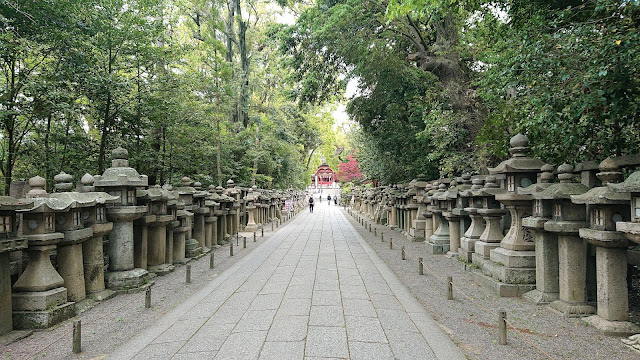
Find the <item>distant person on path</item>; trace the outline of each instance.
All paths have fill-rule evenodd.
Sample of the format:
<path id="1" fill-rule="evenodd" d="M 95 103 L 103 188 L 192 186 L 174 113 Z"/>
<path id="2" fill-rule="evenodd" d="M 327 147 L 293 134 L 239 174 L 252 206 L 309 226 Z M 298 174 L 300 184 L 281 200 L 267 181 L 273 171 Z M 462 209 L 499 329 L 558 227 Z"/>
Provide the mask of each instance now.
<path id="1" fill-rule="evenodd" d="M 334 204 L 337 205 L 338 201 L 338 199 L 336 195 L 334 198 Z"/>
<path id="2" fill-rule="evenodd" d="M 328 205 L 332 204 L 331 203 L 331 195 L 328 195 L 327 200 L 328 198 Z"/>
<path id="3" fill-rule="evenodd" d="M 319 196 L 319 201 L 322 201 L 322 195 Z"/>
<path id="4" fill-rule="evenodd" d="M 313 213 L 314 201 L 314 200 L 313 196 L 310 196 L 309 201 L 309 207 L 310 213 Z"/>

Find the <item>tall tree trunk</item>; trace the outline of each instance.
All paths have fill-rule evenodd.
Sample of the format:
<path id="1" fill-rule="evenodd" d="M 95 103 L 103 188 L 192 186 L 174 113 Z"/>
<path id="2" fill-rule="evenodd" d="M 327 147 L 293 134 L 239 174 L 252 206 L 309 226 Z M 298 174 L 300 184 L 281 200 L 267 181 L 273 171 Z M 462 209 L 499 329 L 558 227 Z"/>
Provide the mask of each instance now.
<path id="1" fill-rule="evenodd" d="M 246 129 L 249 123 L 249 95 L 248 91 L 249 79 L 249 60 L 247 54 L 246 38 L 247 24 L 243 20 L 240 0 L 236 0 L 236 10 L 238 21 L 238 36 L 239 50 L 241 59 L 242 77 L 240 97 L 238 116 Z"/>

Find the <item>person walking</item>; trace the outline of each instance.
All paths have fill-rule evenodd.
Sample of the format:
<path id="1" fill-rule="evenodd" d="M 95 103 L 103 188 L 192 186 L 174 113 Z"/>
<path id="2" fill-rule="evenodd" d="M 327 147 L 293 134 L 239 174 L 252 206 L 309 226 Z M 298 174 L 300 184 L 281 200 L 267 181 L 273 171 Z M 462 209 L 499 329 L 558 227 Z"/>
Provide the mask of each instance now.
<path id="1" fill-rule="evenodd" d="M 314 204 L 314 200 L 313 196 L 314 195 L 310 196 L 309 201 L 309 207 L 310 213 L 313 213 Z"/>
<path id="2" fill-rule="evenodd" d="M 331 195 L 329 195 L 327 196 L 328 204 L 329 206 L 331 203 Z"/>

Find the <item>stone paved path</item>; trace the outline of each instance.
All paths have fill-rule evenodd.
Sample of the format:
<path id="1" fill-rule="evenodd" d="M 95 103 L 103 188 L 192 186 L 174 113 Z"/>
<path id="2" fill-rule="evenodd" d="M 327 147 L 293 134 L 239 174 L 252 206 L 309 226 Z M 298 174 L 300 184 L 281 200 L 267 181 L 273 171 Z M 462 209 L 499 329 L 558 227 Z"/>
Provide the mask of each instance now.
<path id="1" fill-rule="evenodd" d="M 313 214 L 304 211 L 244 258 L 143 332 L 118 348 L 109 358 L 116 359 L 325 359 L 464 359 L 462 352 L 458 349 L 350 224 L 338 207 L 318 203 Z"/>

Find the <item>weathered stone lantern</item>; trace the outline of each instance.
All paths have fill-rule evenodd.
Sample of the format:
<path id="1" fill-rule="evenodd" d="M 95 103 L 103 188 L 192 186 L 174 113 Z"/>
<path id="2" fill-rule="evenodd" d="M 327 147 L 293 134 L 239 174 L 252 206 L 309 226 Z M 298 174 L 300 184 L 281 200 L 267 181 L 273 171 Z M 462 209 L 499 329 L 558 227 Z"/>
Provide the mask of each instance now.
<path id="1" fill-rule="evenodd" d="M 471 177 L 467 175 L 467 182 L 466 183 L 463 177 L 456 178 L 455 183 L 453 181 L 451 187 L 441 196 L 446 199 L 447 205 L 447 210 L 443 214 L 449 225 L 449 239 L 450 249 L 446 256 L 453 257 L 457 257 L 461 239 L 461 217 L 464 213 L 463 199 L 460 194 L 463 191 L 470 189 L 471 185 L 468 181 Z"/>
<path id="2" fill-rule="evenodd" d="M 12 304 L 11 287 L 11 278 L 9 254 L 14 251 L 19 251 L 27 248 L 28 244 L 27 238 L 18 233 L 18 217 L 16 211 L 27 208 L 31 206 L 31 200 L 18 199 L 7 196 L 0 196 L 0 336 L 7 334 L 13 330 Z"/>
<path id="3" fill-rule="evenodd" d="M 247 211 L 249 212 L 247 225 L 244 230 L 248 232 L 253 232 L 259 229 L 257 225 L 255 221 L 256 214 L 255 216 L 256 209 L 255 202 L 256 200 L 254 191 L 258 188 L 254 185 L 251 189 L 247 194 L 245 198 Z"/>
<path id="4" fill-rule="evenodd" d="M 431 227 L 432 231 L 431 236 L 427 237 L 426 236 L 427 242 L 439 226 L 439 216 L 433 213 L 433 211 L 438 209 L 437 199 L 433 198 L 433 195 L 439 192 L 439 188 L 440 182 L 435 180 L 431 185 L 431 189 L 427 193 L 427 213 L 431 215 L 432 225 Z M 425 230 L 425 236 L 427 231 Z"/>
<path id="5" fill-rule="evenodd" d="M 56 213 L 69 211 L 72 203 L 67 202 L 63 203 L 56 199 L 49 199 L 45 189 L 46 182 L 44 178 L 37 176 L 29 180 L 30 190 L 27 194 L 27 198 L 33 198 L 30 208 L 18 210 L 23 213 L 23 224 L 21 228 L 28 243 L 27 251 L 29 258 L 29 263 L 13 286 L 12 302 L 13 312 L 13 326 L 18 329 L 46 328 L 65 320 L 75 315 L 74 302 L 68 302 L 67 290 L 64 286 L 64 280 L 52 265 L 50 257 L 51 251 L 56 249 L 56 245 L 64 239 L 64 234 L 55 230 L 56 224 Z"/>
<path id="6" fill-rule="evenodd" d="M 82 251 L 84 266 L 84 270 L 85 290 L 88 298 L 98 301 L 106 300 L 114 296 L 115 292 L 109 289 L 105 289 L 104 272 L 104 264 L 103 237 L 111 231 L 113 227 L 113 223 L 107 220 L 106 210 L 107 204 L 120 203 L 120 198 L 116 196 L 112 196 L 104 192 L 96 192 L 94 185 L 94 177 L 89 174 L 85 174 L 81 179 L 80 191 L 86 196 L 92 198 L 96 203 L 95 207 L 88 208 L 83 211 L 82 218 L 85 227 L 90 227 L 94 235 L 82 244 Z"/>
<path id="7" fill-rule="evenodd" d="M 536 304 L 546 304 L 558 299 L 559 294 L 558 273 L 558 254 L 556 233 L 545 231 L 544 227 L 545 223 L 552 219 L 553 211 L 553 201 L 544 191 L 548 188 L 553 187 L 553 166 L 546 164 L 540 168 L 543 172 L 540 177 L 540 182 L 525 189 L 520 189 L 521 194 L 531 194 L 534 198 L 533 207 L 533 211 L 532 215 L 523 219 L 523 226 L 527 228 L 532 232 L 535 246 L 536 278 L 536 288 L 524 294 L 523 297 L 531 301 Z M 574 170 L 568 164 L 558 171 Z M 571 174 L 567 174 L 571 178 Z"/>
<path id="8" fill-rule="evenodd" d="M 568 164 L 562 164 L 558 169 L 558 178 L 560 182 L 552 185 L 542 192 L 536 195 L 536 202 L 541 201 L 534 206 L 534 213 L 542 213 L 547 217 L 552 217 L 544 223 L 544 231 L 557 235 L 557 246 L 552 240 L 536 243 L 536 258 L 539 252 L 543 253 L 540 278 L 537 269 L 536 279 L 537 289 L 540 293 L 541 301 L 549 301 L 559 297 L 551 303 L 551 307 L 568 317 L 584 316 L 595 312 L 595 308 L 587 304 L 586 287 L 586 268 L 587 246 L 578 235 L 578 229 L 588 227 L 585 206 L 571 202 L 571 196 L 583 194 L 590 190 L 587 186 L 573 181 L 573 167 Z M 557 270 L 553 270 L 554 252 L 558 252 L 555 258 Z M 540 260 L 536 259 L 537 267 Z"/>
<path id="9" fill-rule="evenodd" d="M 468 263 L 472 262 L 472 255 L 475 251 L 475 243 L 480 237 L 484 231 L 485 227 L 482 215 L 478 213 L 478 210 L 483 207 L 483 201 L 480 195 L 474 196 L 478 190 L 481 190 L 484 186 L 484 178 L 475 178 L 472 181 L 471 189 L 460 192 L 460 199 L 462 199 L 462 205 L 463 207 L 466 201 L 467 206 L 463 208 L 464 212 L 470 217 L 471 223 L 460 240 L 461 244 L 458 253 L 460 259 Z"/>
<path id="10" fill-rule="evenodd" d="M 173 229 L 173 264 L 185 264 L 189 261 L 187 259 L 186 248 L 186 238 L 189 234 L 190 230 L 189 219 L 193 214 L 183 209 L 179 209 L 176 213 L 176 219 L 178 223 Z"/>
<path id="11" fill-rule="evenodd" d="M 426 211 L 426 206 L 423 201 L 423 198 L 425 194 L 425 188 L 427 184 L 425 176 L 426 175 L 420 174 L 413 185 L 415 189 L 415 194 L 413 197 L 413 203 L 416 208 L 414 213 L 412 217 L 414 219 L 412 225 L 410 234 L 412 241 L 425 241 L 425 231 L 426 219 L 424 215 L 425 209 Z"/>
<path id="12" fill-rule="evenodd" d="M 502 230 L 500 223 L 506 212 L 501 206 L 500 202 L 496 201 L 496 196 L 505 192 L 496 182 L 498 180 L 493 176 L 487 176 L 485 179 L 484 187 L 473 193 L 474 200 L 480 200 L 481 207 L 477 209 L 477 213 L 482 216 L 485 224 L 484 229 L 474 245 L 475 250 L 472 256 L 472 262 L 480 267 L 485 271 L 485 265 L 491 257 L 491 251 L 498 248 L 504 236 Z"/>
<path id="13" fill-rule="evenodd" d="M 430 194 L 432 194 L 432 183 L 427 182 L 424 188 L 424 192 L 421 197 L 420 202 L 423 205 L 421 214 L 424 219 L 424 237 L 427 241 L 433 234 L 434 229 L 431 208 L 431 201 Z"/>
<path id="14" fill-rule="evenodd" d="M 231 199 L 223 194 L 224 188 L 220 186 L 216 187 L 216 192 L 220 200 L 220 211 L 217 215 L 219 220 L 218 221 L 218 241 L 229 242 L 231 241 L 231 236 L 228 232 L 229 212 L 230 205 Z M 257 200 L 257 195 L 254 195 L 256 202 Z"/>
<path id="15" fill-rule="evenodd" d="M 148 180 L 146 175 L 141 175 L 134 169 L 129 167 L 128 154 L 127 150 L 119 147 L 113 150 L 112 166 L 104 171 L 103 176 L 97 176 L 94 183 L 96 190 L 106 192 L 113 196 L 120 197 L 120 204 L 111 204 L 107 208 L 107 218 L 113 222 L 113 229 L 109 236 L 109 271 L 105 276 L 107 288 L 116 289 L 124 289 L 138 287 L 148 282 L 149 276 L 147 270 L 134 267 L 134 239 L 133 222 L 144 215 L 146 211 L 146 206 L 137 206 L 136 189 L 147 187 Z"/>
<path id="16" fill-rule="evenodd" d="M 165 264 L 170 265 L 167 269 L 169 271 L 174 268 L 172 264 L 174 264 L 174 250 L 176 242 L 175 239 L 176 229 L 182 226 L 178 218 L 177 212 L 184 209 L 184 204 L 179 200 L 179 196 L 177 192 L 173 191 L 173 187 L 169 184 L 165 184 L 162 188 L 167 192 L 167 214 L 171 214 L 172 220 L 167 224 L 166 231 L 166 243 Z"/>
<path id="17" fill-rule="evenodd" d="M 199 256 L 203 250 L 200 246 L 199 240 L 193 238 L 195 217 L 194 211 L 200 207 L 197 199 L 196 201 L 196 189 L 191 186 L 192 180 L 188 177 L 183 177 L 181 180 L 181 186 L 176 189 L 180 199 L 185 205 L 182 215 L 184 215 L 186 219 L 186 226 L 187 230 L 184 235 L 185 237 L 185 258 L 193 258 Z M 198 235 L 202 234 L 198 229 Z M 203 196 L 198 195 L 198 198 L 202 198 Z M 184 226 L 180 226 L 182 229 Z"/>
<path id="18" fill-rule="evenodd" d="M 206 230 L 205 219 L 210 211 L 206 206 L 206 198 L 209 194 L 205 191 L 202 191 L 202 186 L 200 182 L 195 182 L 193 185 L 196 191 L 193 196 L 193 207 L 191 211 L 194 215 L 193 228 L 193 237 L 198 243 L 198 247 L 201 249 L 198 255 L 202 253 L 208 253 L 212 248 L 206 246 Z"/>
<path id="19" fill-rule="evenodd" d="M 174 215 L 168 205 L 170 195 L 169 191 L 162 189 L 160 186 L 156 185 L 148 189 L 137 191 L 137 197 L 140 204 L 146 206 L 147 212 L 144 216 L 136 221 L 139 225 L 139 233 L 136 231 L 136 243 L 140 242 L 140 245 L 135 247 L 136 259 L 136 267 L 143 268 L 147 268 L 151 272 L 160 275 L 170 273 L 174 268 L 171 262 L 167 262 L 167 227 L 174 219 Z"/>
<path id="20" fill-rule="evenodd" d="M 86 226 L 83 217 L 89 217 L 90 213 L 96 206 L 96 202 L 93 197 L 83 193 L 69 192 L 74 188 L 72 176 L 63 172 L 54 177 L 56 193 L 49 195 L 49 201 L 57 200 L 60 207 L 68 207 L 69 211 L 58 213 L 56 217 L 55 230 L 64 234 L 64 238 L 57 245 L 57 260 L 58 272 L 64 280 L 64 286 L 67 290 L 68 301 L 77 303 L 86 299 L 85 283 L 83 261 L 83 243 L 93 237 L 92 226 Z"/>
<path id="21" fill-rule="evenodd" d="M 434 233 L 430 238 L 428 242 L 425 242 L 428 252 L 432 254 L 446 254 L 449 250 L 450 245 L 449 240 L 450 235 L 448 223 L 443 214 L 448 211 L 448 201 L 443 196 L 447 189 L 447 185 L 444 183 L 439 183 L 438 190 L 431 195 L 432 207 L 432 212 L 434 217 L 438 216 L 438 226 Z"/>
<path id="22" fill-rule="evenodd" d="M 586 318 L 586 322 L 607 334 L 616 335 L 626 335 L 640 332 L 640 328 L 628 321 L 629 317 L 628 308 L 628 292 L 626 280 L 627 268 L 627 249 L 629 241 L 625 234 L 616 230 L 616 222 L 629 222 L 631 213 L 629 206 L 631 198 L 629 193 L 615 191 L 612 186 L 621 180 L 622 175 L 613 159 L 608 158 L 600 163 L 598 177 L 602 182 L 602 186 L 594 188 L 581 195 L 573 195 L 571 199 L 574 203 L 588 205 L 590 228 L 580 228 L 579 236 L 587 242 L 596 246 L 597 307 L 597 314 Z"/>
<path id="23" fill-rule="evenodd" d="M 217 207 L 218 209 L 220 204 L 213 199 L 212 195 L 215 194 L 215 187 L 213 187 L 214 193 L 208 196 L 205 201 L 205 205 L 208 211 L 205 217 L 205 246 L 211 249 L 220 247 L 218 246 L 216 237 L 217 233 L 217 217 L 215 213 Z M 211 186 L 209 189 L 211 190 Z"/>

